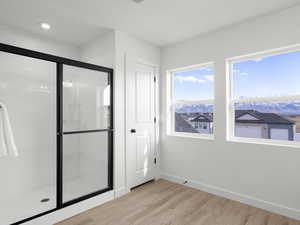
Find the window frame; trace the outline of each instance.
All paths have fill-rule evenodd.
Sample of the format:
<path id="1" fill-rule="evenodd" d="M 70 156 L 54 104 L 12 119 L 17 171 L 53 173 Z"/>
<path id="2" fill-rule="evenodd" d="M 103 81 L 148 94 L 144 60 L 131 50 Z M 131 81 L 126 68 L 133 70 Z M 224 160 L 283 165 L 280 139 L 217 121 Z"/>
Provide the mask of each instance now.
<path id="1" fill-rule="evenodd" d="M 175 73 L 189 71 L 195 69 L 200 69 L 209 67 L 213 68 L 214 74 L 213 75 L 215 79 L 215 74 L 214 62 L 206 62 L 208 63 L 197 64 L 189 66 L 179 68 L 175 69 L 167 70 L 167 118 L 167 135 L 170 136 L 182 137 L 193 138 L 205 139 L 210 140 L 214 140 L 214 132 L 211 134 L 192 133 L 184 132 L 175 132 L 175 108 L 177 104 L 183 105 L 206 104 L 213 104 L 213 117 L 215 117 L 215 106 L 214 108 L 215 102 L 215 83 L 212 85 L 214 86 L 213 91 L 214 98 L 212 99 L 199 100 L 195 101 L 175 100 L 175 82 L 174 75 Z M 214 124 L 213 128 L 215 128 L 215 122 L 212 123 Z"/>
<path id="2" fill-rule="evenodd" d="M 258 59 L 267 57 L 274 56 L 296 52 L 300 51 L 300 44 L 293 45 L 264 51 L 263 51 L 245 55 L 241 56 L 238 56 L 226 59 L 226 92 L 227 100 L 226 98 L 227 106 L 226 115 L 227 123 L 226 121 L 227 127 L 226 131 L 227 133 L 226 138 L 228 142 L 251 143 L 256 144 L 271 145 L 289 147 L 293 147 L 300 148 L 300 141 L 279 140 L 259 138 L 253 138 L 241 137 L 235 136 L 235 103 L 258 102 L 273 102 L 288 101 L 295 100 L 300 101 L 300 95 L 283 96 L 273 97 L 255 97 L 239 99 L 234 99 L 233 92 L 233 86 L 234 88 L 233 79 L 233 64 L 235 63 Z"/>

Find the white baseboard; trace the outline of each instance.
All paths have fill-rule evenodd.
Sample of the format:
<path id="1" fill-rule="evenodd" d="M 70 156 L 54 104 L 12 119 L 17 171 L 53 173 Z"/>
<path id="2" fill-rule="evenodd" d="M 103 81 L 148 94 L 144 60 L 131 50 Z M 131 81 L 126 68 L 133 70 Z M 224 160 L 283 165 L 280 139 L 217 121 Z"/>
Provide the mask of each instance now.
<path id="1" fill-rule="evenodd" d="M 162 178 L 176 183 L 183 184 L 185 180 L 188 180 L 188 183 L 183 185 L 185 185 L 206 192 L 219 196 L 229 199 L 241 202 L 249 205 L 269 211 L 275 213 L 295 219 L 300 220 L 300 210 L 291 208 L 271 202 L 266 201 L 256 198 L 238 193 L 233 192 L 225 189 L 195 181 L 180 177 L 168 174 L 162 173 L 161 176 Z"/>
<path id="2" fill-rule="evenodd" d="M 38 218 L 30 221 L 26 223 L 23 224 L 25 225 L 52 225 L 62 221 L 76 215 L 93 208 L 103 204 L 114 199 L 114 191 L 110 191 L 100 195 L 83 201 L 54 212 Z"/>
<path id="3" fill-rule="evenodd" d="M 129 193 L 130 191 L 128 188 L 124 187 L 120 188 L 115 191 L 115 198 L 118 198 L 124 195 Z"/>

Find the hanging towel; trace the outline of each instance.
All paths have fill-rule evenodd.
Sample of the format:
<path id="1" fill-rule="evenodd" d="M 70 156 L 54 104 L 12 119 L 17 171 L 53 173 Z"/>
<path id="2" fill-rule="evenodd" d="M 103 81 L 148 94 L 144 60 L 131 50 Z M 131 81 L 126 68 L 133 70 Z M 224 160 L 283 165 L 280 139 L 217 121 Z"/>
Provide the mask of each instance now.
<path id="1" fill-rule="evenodd" d="M 4 126 L 2 118 L 3 118 L 3 111 L 0 111 L 0 157 L 3 157 L 8 155 L 7 146 L 5 141 L 5 137 L 4 132 L 5 134 Z"/>
<path id="2" fill-rule="evenodd" d="M 16 146 L 9 117 L 7 108 L 6 107 L 3 103 L 0 102 L 0 149 L 0 157 L 3 156 L 10 154 L 16 157 L 19 155 L 18 150 Z"/>

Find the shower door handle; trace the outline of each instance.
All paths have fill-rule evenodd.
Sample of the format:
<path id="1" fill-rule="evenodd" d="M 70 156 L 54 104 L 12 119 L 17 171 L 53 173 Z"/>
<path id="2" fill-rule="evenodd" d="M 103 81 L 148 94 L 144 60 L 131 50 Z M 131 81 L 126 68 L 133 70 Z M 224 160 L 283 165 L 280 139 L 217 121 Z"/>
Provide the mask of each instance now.
<path id="1" fill-rule="evenodd" d="M 130 132 L 132 133 L 136 133 L 136 129 L 131 129 Z"/>

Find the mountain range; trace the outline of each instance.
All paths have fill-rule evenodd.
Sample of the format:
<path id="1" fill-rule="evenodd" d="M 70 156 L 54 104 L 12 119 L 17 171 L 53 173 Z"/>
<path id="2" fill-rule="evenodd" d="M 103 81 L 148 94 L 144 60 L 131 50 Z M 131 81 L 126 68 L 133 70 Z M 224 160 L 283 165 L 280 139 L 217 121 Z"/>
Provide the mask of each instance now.
<path id="1" fill-rule="evenodd" d="M 256 110 L 260 112 L 270 113 L 274 113 L 284 115 L 300 115 L 300 101 L 296 101 L 292 102 L 273 102 L 251 103 L 240 103 L 236 104 L 236 109 L 243 110 Z M 176 108 L 176 112 L 179 113 L 194 113 L 198 112 L 205 113 L 209 113 L 213 112 L 213 105 L 209 105 L 197 104 L 195 105 L 188 105 L 177 106 Z"/>

